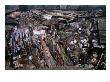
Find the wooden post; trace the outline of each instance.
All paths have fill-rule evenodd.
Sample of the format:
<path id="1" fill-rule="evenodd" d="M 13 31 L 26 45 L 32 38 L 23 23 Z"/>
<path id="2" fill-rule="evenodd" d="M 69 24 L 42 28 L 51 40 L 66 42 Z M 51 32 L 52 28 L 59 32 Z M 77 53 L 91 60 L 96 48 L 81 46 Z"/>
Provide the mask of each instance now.
<path id="1" fill-rule="evenodd" d="M 42 49 L 43 49 L 43 53 L 45 57 L 45 60 L 49 68 L 55 67 L 55 62 L 52 56 L 51 55 L 51 54 L 48 47 L 47 46 L 45 42 L 42 37 L 41 35 L 41 40 L 40 38 Z"/>

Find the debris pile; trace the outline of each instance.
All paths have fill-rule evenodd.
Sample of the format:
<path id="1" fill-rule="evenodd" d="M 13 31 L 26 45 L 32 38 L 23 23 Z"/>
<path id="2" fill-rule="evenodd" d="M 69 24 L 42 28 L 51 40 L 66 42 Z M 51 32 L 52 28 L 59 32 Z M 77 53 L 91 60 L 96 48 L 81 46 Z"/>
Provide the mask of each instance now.
<path id="1" fill-rule="evenodd" d="M 6 25 L 5 23 L 6 29 L 5 38 L 6 43 L 5 47 L 6 55 L 5 53 L 6 63 L 6 70 L 8 66 L 14 69 L 106 69 L 106 55 L 105 57 L 106 51 L 106 47 L 105 43 L 101 42 L 99 32 L 100 32 L 99 27 L 100 29 L 99 24 L 100 24 L 99 19 L 104 21 L 106 17 L 91 17 L 91 13 L 86 12 L 82 13 L 82 11 L 58 11 L 38 10 L 35 9 L 23 12 L 12 12 L 7 15 L 6 13 Z"/>

